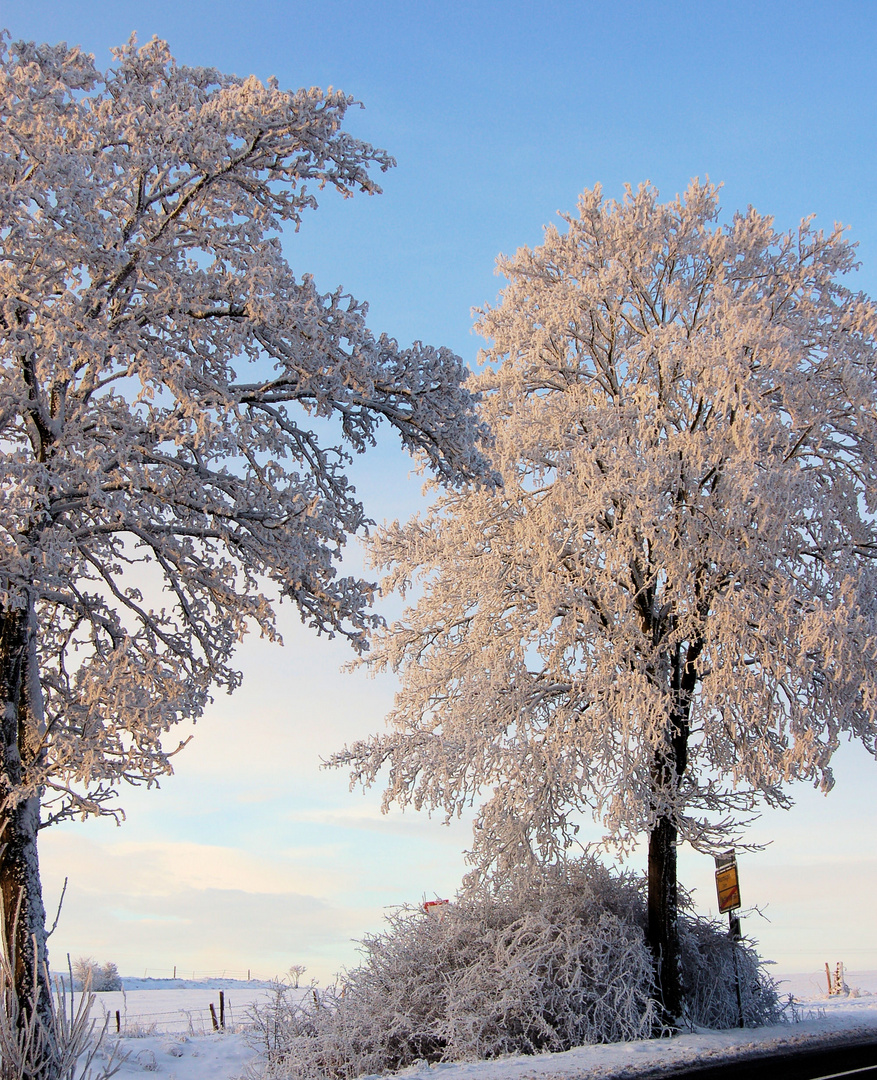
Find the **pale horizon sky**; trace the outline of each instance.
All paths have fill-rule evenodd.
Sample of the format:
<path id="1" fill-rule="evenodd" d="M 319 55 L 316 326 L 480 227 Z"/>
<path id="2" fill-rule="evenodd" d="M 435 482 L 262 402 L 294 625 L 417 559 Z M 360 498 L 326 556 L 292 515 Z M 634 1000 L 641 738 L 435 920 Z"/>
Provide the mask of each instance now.
<path id="1" fill-rule="evenodd" d="M 625 185 L 651 180 L 669 200 L 695 176 L 721 183 L 725 216 L 752 204 L 787 230 L 811 212 L 822 227 L 845 223 L 864 263 L 853 285 L 877 295 L 877 154 L 873 68 L 877 42 L 877 4 L 862 2 L 696 2 L 464 3 L 274 2 L 86 0 L 0 0 L 0 23 L 16 38 L 79 43 L 107 67 L 110 49 L 130 36 L 166 38 L 178 62 L 279 79 L 282 86 L 339 86 L 366 105 L 349 113 L 348 130 L 395 155 L 399 166 L 381 180 L 384 195 L 343 201 L 330 194 L 283 245 L 295 273 L 311 272 L 325 291 L 340 285 L 369 304 L 372 330 L 452 348 L 474 367 L 480 342 L 472 332 L 471 307 L 493 302 L 502 283 L 492 273 L 497 254 L 536 244 L 559 211 L 574 212 L 579 192 L 600 182 L 609 197 L 622 198 Z M 300 962 L 321 982 L 358 960 L 353 940 L 379 930 L 386 906 L 452 895 L 460 884 L 469 823 L 379 812 L 380 792 L 348 793 L 345 775 L 319 769 L 320 757 L 379 729 L 392 702 L 393 681 L 339 670 L 351 657 L 348 646 L 312 636 L 288 607 L 282 616 L 285 648 L 249 640 L 238 655 L 245 682 L 233 697 L 216 700 L 160 790 L 122 792 L 127 821 L 75 822 L 44 832 L 40 843 L 46 905 L 52 922 L 65 875 L 69 884 L 58 928 L 49 942 L 53 969 L 64 967 L 66 953 L 115 962 L 124 975 L 233 972 L 269 978 Z M 877 763 L 860 747 L 844 747 L 837 757 L 837 787 L 828 797 L 800 787 L 793 811 L 766 815 L 749 834 L 767 849 L 739 856 L 743 903 L 761 907 L 770 922 L 751 914 L 744 923 L 780 971 L 814 971 L 842 960 L 849 969 L 877 969 L 877 840 Z M 410 461 L 387 440 L 353 470 L 367 509 L 374 520 L 408 517 L 422 504 Z M 701 912 L 715 911 L 712 859 L 683 850 L 679 873 Z"/>

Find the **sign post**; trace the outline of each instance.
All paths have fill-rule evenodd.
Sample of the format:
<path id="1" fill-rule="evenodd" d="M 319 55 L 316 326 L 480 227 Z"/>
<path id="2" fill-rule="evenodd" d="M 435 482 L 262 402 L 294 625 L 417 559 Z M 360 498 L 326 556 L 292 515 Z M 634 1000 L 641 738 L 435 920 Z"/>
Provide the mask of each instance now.
<path id="1" fill-rule="evenodd" d="M 732 912 L 741 907 L 738 873 L 735 852 L 731 850 L 715 856 L 716 869 L 715 874 L 719 913 Z M 729 923 L 734 922 L 733 917 L 729 915 Z"/>
<path id="2" fill-rule="evenodd" d="M 732 945 L 735 970 L 735 978 L 738 1009 L 739 1026 L 743 1029 L 744 1023 L 736 943 L 741 940 L 740 919 L 734 914 L 741 906 L 739 882 L 735 852 L 731 849 L 715 857 L 715 874 L 719 913 L 729 912 L 729 934 L 734 944 Z"/>

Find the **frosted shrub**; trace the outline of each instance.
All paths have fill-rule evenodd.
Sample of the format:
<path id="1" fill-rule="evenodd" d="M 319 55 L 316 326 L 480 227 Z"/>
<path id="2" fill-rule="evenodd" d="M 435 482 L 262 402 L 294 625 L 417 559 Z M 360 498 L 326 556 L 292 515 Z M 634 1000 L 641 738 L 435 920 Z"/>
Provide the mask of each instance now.
<path id="1" fill-rule="evenodd" d="M 722 924 L 709 920 L 691 917 L 680 920 L 682 974 L 689 1020 L 697 1026 L 720 1029 L 738 1026 L 742 1007 L 744 1025 L 748 1027 L 783 1022 L 786 1016 L 778 994 L 778 986 L 767 974 L 752 942 L 745 939 L 735 945 Z M 737 985 L 741 991 L 738 1003 Z"/>
<path id="2" fill-rule="evenodd" d="M 122 989 L 122 981 L 115 963 L 108 962 L 102 966 L 90 957 L 79 957 L 72 962 L 72 974 L 74 987 L 78 989 L 85 989 L 93 992 L 116 991 Z"/>
<path id="3" fill-rule="evenodd" d="M 590 857 L 492 890 L 482 886 L 459 898 L 440 920 L 410 907 L 390 914 L 386 931 L 362 941 L 363 963 L 332 989 L 300 998 L 279 984 L 273 1005 L 258 1010 L 255 1019 L 263 1054 L 256 1073 L 267 1080 L 289 1077 L 343 1079 L 402 1068 L 420 1059 L 433 1062 L 563 1050 L 579 1045 L 645 1038 L 662 1033 L 650 952 L 645 943 L 646 908 L 641 885 L 628 875 L 615 876 Z M 723 927 L 702 920 L 684 919 L 684 972 L 693 974 L 697 986 L 690 1019 L 698 1025 L 731 1026 L 738 1023 L 732 949 Z M 779 1010 L 773 986 L 761 973 L 754 951 L 738 948 L 746 986 L 746 1021 L 752 1025 L 776 1019 Z"/>

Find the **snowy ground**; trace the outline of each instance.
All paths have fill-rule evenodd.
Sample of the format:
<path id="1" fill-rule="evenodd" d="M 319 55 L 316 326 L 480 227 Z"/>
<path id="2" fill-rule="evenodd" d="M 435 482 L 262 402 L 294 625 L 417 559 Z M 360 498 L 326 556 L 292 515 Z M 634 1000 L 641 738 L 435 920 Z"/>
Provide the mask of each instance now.
<path id="1" fill-rule="evenodd" d="M 776 976 L 798 1003 L 799 1023 L 767 1028 L 719 1032 L 703 1031 L 681 1035 L 672 1039 L 585 1047 L 559 1054 L 508 1058 L 492 1061 L 413 1067 L 401 1074 L 408 1080 L 558 1080 L 568 1077 L 580 1080 L 597 1080 L 689 1065 L 695 1062 L 763 1052 L 779 1048 L 870 1033 L 877 1037 L 877 971 L 847 973 L 846 982 L 857 997 L 827 998 L 823 974 Z M 170 1080 L 234 1080 L 242 1075 L 254 1055 L 242 1032 L 195 1035 L 186 1030 L 186 1016 L 208 1007 L 211 1000 L 218 1009 L 218 991 L 199 987 L 182 990 L 136 990 L 125 993 L 129 1017 L 139 1015 L 169 1013 L 175 1003 L 183 1022 L 174 1033 L 150 1034 L 139 1037 L 110 1037 L 109 1043 L 129 1055 L 118 1076 L 122 1080 L 143 1076 L 144 1072 L 155 1072 Z M 265 996 L 266 990 L 239 985 L 225 990 L 236 1020 L 244 1014 L 245 998 L 256 1000 Z M 101 1004 L 112 1017 L 122 994 L 101 994 L 96 1012 L 101 1015 Z"/>

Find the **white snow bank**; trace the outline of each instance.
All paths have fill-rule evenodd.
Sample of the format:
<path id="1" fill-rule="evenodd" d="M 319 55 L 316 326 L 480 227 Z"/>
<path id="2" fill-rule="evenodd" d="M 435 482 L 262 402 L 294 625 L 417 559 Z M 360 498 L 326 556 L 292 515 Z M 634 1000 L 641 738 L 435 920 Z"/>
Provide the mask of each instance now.
<path id="1" fill-rule="evenodd" d="M 167 1080 L 231 1080 L 241 1076 L 255 1055 L 242 1034 L 219 1033 L 206 1036 L 167 1035 L 133 1038 L 109 1039 L 111 1046 L 117 1043 L 119 1052 L 128 1055 L 116 1077 L 144 1079 L 144 1073 L 158 1073 Z"/>
<path id="2" fill-rule="evenodd" d="M 257 979 L 245 980 L 225 977 L 190 979 L 180 978 L 161 978 L 125 976 L 122 980 L 122 984 L 125 991 L 139 990 L 150 990 L 211 989 L 245 990 L 264 988 L 270 988 L 273 984 L 273 980 L 263 980 Z"/>

